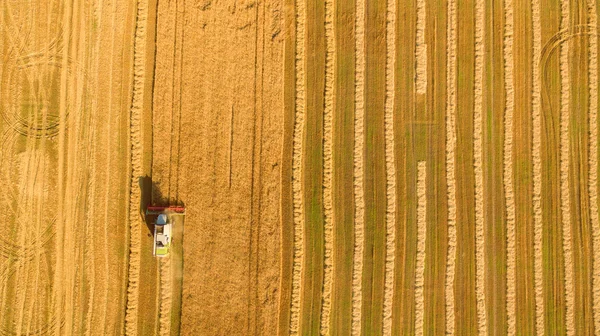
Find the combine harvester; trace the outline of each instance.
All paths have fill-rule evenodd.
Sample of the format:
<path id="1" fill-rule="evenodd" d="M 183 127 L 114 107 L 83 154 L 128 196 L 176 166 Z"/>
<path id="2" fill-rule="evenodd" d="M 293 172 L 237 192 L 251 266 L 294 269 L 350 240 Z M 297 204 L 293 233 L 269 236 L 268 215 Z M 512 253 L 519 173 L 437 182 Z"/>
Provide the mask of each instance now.
<path id="1" fill-rule="evenodd" d="M 146 215 L 158 215 L 154 223 L 154 234 L 153 255 L 157 257 L 166 257 L 169 253 L 170 248 L 172 241 L 172 216 L 181 215 L 185 215 L 185 208 L 181 206 L 147 206 Z"/>

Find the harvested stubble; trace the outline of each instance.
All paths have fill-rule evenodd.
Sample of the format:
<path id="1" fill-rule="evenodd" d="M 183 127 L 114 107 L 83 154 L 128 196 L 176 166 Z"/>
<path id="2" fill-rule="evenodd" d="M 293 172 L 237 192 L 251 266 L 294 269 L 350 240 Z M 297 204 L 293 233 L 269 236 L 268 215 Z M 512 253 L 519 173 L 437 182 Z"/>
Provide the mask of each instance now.
<path id="1" fill-rule="evenodd" d="M 454 283 L 455 275 L 457 235 L 456 230 L 456 182 L 455 153 L 457 140 L 456 135 L 456 52 L 457 45 L 456 36 L 457 21 L 456 8 L 456 0 L 448 0 L 448 35 L 447 39 L 448 43 L 447 58 L 448 67 L 447 88 L 446 127 L 446 171 L 448 206 L 448 240 L 447 265 L 445 291 L 446 297 L 446 333 L 451 335 L 455 333 L 454 295 Z"/>
<path id="2" fill-rule="evenodd" d="M 507 332 L 510 336 L 516 334 L 516 256 L 515 237 L 516 233 L 515 222 L 515 200 L 513 182 L 513 116 L 515 104 L 514 79 L 513 39 L 514 29 L 513 4 L 512 0 L 507 0 L 505 4 L 504 51 L 506 100 L 505 107 L 504 125 L 505 129 L 504 150 L 504 183 L 506 202 L 507 240 L 507 293 L 506 297 L 507 321 Z"/>
<path id="3" fill-rule="evenodd" d="M 160 293 L 159 325 L 159 335 L 164 336 L 169 336 L 171 333 L 171 311 L 172 297 L 171 284 L 172 280 L 171 267 L 171 257 L 168 257 L 159 261 Z"/>
<path id="4" fill-rule="evenodd" d="M 346 18 L 354 17 L 355 3 L 346 1 L 336 1 L 335 26 L 336 49 L 335 62 L 335 106 L 333 120 L 333 164 L 335 168 L 333 172 L 333 208 L 335 221 L 334 228 L 334 256 L 335 272 L 333 276 L 334 283 L 332 297 L 331 334 L 340 334 L 347 335 L 351 333 L 352 315 L 352 284 L 354 237 L 354 159 L 353 155 L 354 145 L 354 76 L 355 51 L 354 30 L 354 21 Z"/>

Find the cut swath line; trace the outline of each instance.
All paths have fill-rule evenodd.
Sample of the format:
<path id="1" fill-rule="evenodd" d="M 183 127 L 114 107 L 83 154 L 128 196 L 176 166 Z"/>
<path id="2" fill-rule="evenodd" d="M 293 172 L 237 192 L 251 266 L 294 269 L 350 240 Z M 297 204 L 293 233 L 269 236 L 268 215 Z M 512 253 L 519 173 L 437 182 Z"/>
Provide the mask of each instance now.
<path id="1" fill-rule="evenodd" d="M 333 281 L 333 273 L 335 265 L 333 265 L 333 221 L 334 223 L 333 212 L 332 179 L 333 169 L 333 155 L 332 151 L 333 131 L 334 89 L 335 46 L 334 23 L 334 16 L 335 0 L 325 0 L 325 37 L 326 41 L 325 84 L 324 100 L 325 100 L 324 114 L 323 165 L 324 163 L 323 178 L 324 230 L 324 277 L 323 288 L 322 311 L 320 331 L 321 335 L 328 335 L 329 333 L 331 310 L 331 304 Z"/>
<path id="2" fill-rule="evenodd" d="M 569 45 L 567 41 L 560 45 L 560 71 L 561 83 L 560 108 L 560 198 L 563 234 L 563 241 L 565 276 L 566 330 L 568 335 L 574 335 L 574 299 L 573 266 L 571 230 L 571 211 L 569 181 L 569 166 L 570 162 L 569 151 L 570 143 L 569 139 L 570 101 L 570 85 L 569 60 Z M 561 29 L 564 30 L 568 29 L 570 16 L 569 0 L 561 0 Z"/>
<path id="3" fill-rule="evenodd" d="M 507 292 L 506 296 L 507 322 L 507 335 L 516 335 L 516 248 L 515 205 L 513 179 L 513 116 L 515 104 L 513 43 L 514 25 L 513 0 L 506 0 L 505 5 L 504 57 L 504 60 L 506 97 L 504 123 L 504 132 L 505 136 L 504 145 L 504 166 L 503 177 L 506 205 L 507 245 Z"/>
<path id="4" fill-rule="evenodd" d="M 416 46 L 415 50 L 416 70 L 416 90 L 417 94 L 425 94 L 427 89 L 427 45 L 425 41 L 426 13 L 426 0 L 417 0 L 416 15 L 417 24 L 416 25 Z"/>
<path id="5" fill-rule="evenodd" d="M 395 84 L 394 68 L 395 70 L 396 40 L 395 34 L 396 24 L 396 1 L 388 1 L 387 9 L 386 32 L 386 90 L 384 124 L 385 130 L 386 183 L 386 252 L 384 293 L 383 312 L 383 335 L 387 336 L 392 334 L 392 311 L 394 292 L 395 248 L 396 240 L 395 224 L 396 218 L 396 173 L 394 143 L 394 116 Z"/>
<path id="6" fill-rule="evenodd" d="M 593 247 L 593 276 L 592 280 L 593 296 L 593 312 L 594 326 L 597 331 L 600 327 L 600 225 L 598 215 L 598 192 L 597 188 L 598 178 L 598 110 L 598 38 L 597 34 L 591 34 L 589 42 L 589 92 L 590 96 L 589 107 L 589 125 L 590 129 L 589 138 L 590 150 L 589 161 L 589 178 L 590 218 L 592 231 Z M 596 0 L 590 0 L 588 3 L 589 26 L 596 31 L 597 28 L 597 13 Z"/>
<path id="7" fill-rule="evenodd" d="M 532 0 L 532 9 L 533 44 L 532 91 L 532 106 L 533 110 L 532 117 L 533 132 L 532 147 L 533 175 L 533 209 L 534 231 L 534 270 L 536 321 L 536 335 L 544 335 L 544 307 L 543 284 L 543 239 L 542 235 L 543 231 L 541 200 L 542 172 L 541 153 L 541 127 L 542 123 L 541 116 L 542 111 L 541 98 L 541 80 L 540 65 L 542 45 L 541 26 L 541 6 L 539 0 Z"/>
<path id="8" fill-rule="evenodd" d="M 144 0 L 138 0 L 137 5 L 135 38 L 134 43 L 133 94 L 130 112 L 130 140 L 131 170 L 129 210 L 130 238 L 129 265 L 126 314 L 125 319 L 125 335 L 137 335 L 140 264 L 141 241 L 140 232 L 142 226 L 139 214 L 140 210 L 141 191 L 137 182 L 139 176 L 142 176 L 142 152 L 141 117 L 144 101 L 144 88 L 146 57 L 145 53 L 146 45 L 146 28 L 148 16 L 148 3 Z"/>
<path id="9" fill-rule="evenodd" d="M 452 335 L 455 333 L 455 317 L 454 308 L 455 304 L 454 289 L 456 257 L 456 245 L 457 241 L 456 222 L 456 191 L 455 152 L 457 140 L 456 135 L 456 56 L 457 42 L 456 38 L 457 18 L 457 7 L 456 0 L 448 0 L 448 24 L 447 39 L 448 43 L 447 56 L 448 71 L 447 78 L 446 133 L 446 171 L 448 206 L 448 247 L 446 279 L 445 289 L 446 307 L 446 333 Z"/>
<path id="10" fill-rule="evenodd" d="M 419 161 L 417 173 L 417 251 L 415 271 L 415 335 L 420 336 L 424 334 L 424 291 L 426 235 L 427 231 L 426 213 L 427 209 L 426 186 L 426 161 Z"/>
<path id="11" fill-rule="evenodd" d="M 478 333 L 482 335 L 487 334 L 486 308 L 485 295 L 485 232 L 484 228 L 485 222 L 484 214 L 483 185 L 483 146 L 482 142 L 483 132 L 483 84 L 484 42 L 485 2 L 482 0 L 477 0 L 475 10 L 475 59 L 474 106 L 474 163 L 475 185 L 475 230 L 476 237 L 475 241 L 476 247 L 476 287 L 477 317 Z"/>
<path id="12" fill-rule="evenodd" d="M 296 1 L 296 53 L 295 57 L 296 75 L 296 80 L 295 115 L 293 137 L 292 176 L 293 210 L 293 222 L 294 230 L 292 284 L 290 315 L 290 335 L 299 335 L 301 283 L 302 273 L 302 265 L 304 253 L 303 241 L 304 233 L 304 203 L 302 185 L 303 174 L 302 171 L 302 162 L 303 142 L 305 122 L 306 99 L 305 76 L 305 53 L 304 49 L 305 35 L 306 5 L 305 0 Z"/>
<path id="13" fill-rule="evenodd" d="M 159 323 L 159 335 L 164 336 L 170 335 L 171 329 L 171 304 L 172 300 L 171 284 L 172 280 L 171 273 L 171 264 L 170 257 L 168 257 L 163 259 L 159 260 L 160 296 Z"/>
<path id="14" fill-rule="evenodd" d="M 355 72 L 356 76 L 355 83 L 355 115 L 354 174 L 355 219 L 354 230 L 355 234 L 353 264 L 354 265 L 352 287 L 352 335 L 360 335 L 361 330 L 362 286 L 363 259 L 364 249 L 364 223 L 365 211 L 363 167 L 364 159 L 364 122 L 365 104 L 364 100 L 365 82 L 365 69 L 366 65 L 365 60 L 365 0 L 356 0 L 355 34 L 356 42 L 355 51 L 356 55 Z"/>

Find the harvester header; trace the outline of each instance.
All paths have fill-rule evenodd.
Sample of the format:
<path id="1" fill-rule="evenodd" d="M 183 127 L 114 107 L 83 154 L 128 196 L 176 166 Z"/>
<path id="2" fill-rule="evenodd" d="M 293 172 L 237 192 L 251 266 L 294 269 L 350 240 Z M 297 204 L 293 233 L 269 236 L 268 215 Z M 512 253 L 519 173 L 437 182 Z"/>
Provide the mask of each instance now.
<path id="1" fill-rule="evenodd" d="M 185 215 L 185 207 L 181 206 L 148 206 L 146 211 L 146 215 L 158 215 L 164 213 L 168 213 L 172 215 Z"/>

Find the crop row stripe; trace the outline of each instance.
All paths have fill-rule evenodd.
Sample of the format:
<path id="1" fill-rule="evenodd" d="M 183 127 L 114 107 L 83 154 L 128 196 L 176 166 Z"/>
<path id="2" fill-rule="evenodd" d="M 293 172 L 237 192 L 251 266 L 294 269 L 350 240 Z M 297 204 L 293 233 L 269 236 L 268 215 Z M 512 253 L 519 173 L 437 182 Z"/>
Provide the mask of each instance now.
<path id="1" fill-rule="evenodd" d="M 396 213 L 396 173 L 394 143 L 394 112 L 395 90 L 395 72 L 396 38 L 395 34 L 396 24 L 396 1 L 388 1 L 387 5 L 386 36 L 386 90 L 384 123 L 385 131 L 386 182 L 386 253 L 384 294 L 383 313 L 383 334 L 386 336 L 391 336 L 392 332 L 392 313 L 394 290 L 395 253 L 396 235 L 395 229 Z"/>
<path id="2" fill-rule="evenodd" d="M 457 5 L 456 0 L 448 0 L 448 22 L 447 39 L 448 43 L 447 56 L 448 71 L 447 78 L 446 133 L 446 170 L 448 209 L 448 248 L 446 278 L 445 290 L 446 306 L 446 333 L 452 336 L 455 332 L 455 317 L 454 308 L 455 304 L 454 289 L 456 257 L 456 245 L 457 241 L 456 222 L 457 215 L 456 208 L 456 190 L 455 153 L 457 140 L 456 135 L 456 60 L 457 38 Z"/>
<path id="3" fill-rule="evenodd" d="M 563 240 L 565 275 L 566 324 L 567 335 L 574 335 L 574 317 L 573 266 L 571 230 L 571 206 L 570 201 L 569 178 L 570 151 L 569 148 L 570 90 L 570 77 L 568 60 L 569 54 L 569 45 L 567 41 L 560 45 L 560 75 L 561 79 L 560 120 L 560 171 L 561 209 L 563 233 Z M 569 0 L 561 0 L 561 30 L 568 29 L 570 15 Z"/>
<path id="4" fill-rule="evenodd" d="M 366 4 L 365 0 L 357 0 L 356 3 L 355 33 L 356 43 L 355 49 L 356 57 L 355 65 L 356 69 L 355 88 L 355 121 L 354 170 L 355 224 L 354 230 L 355 234 L 353 263 L 354 267 L 353 271 L 352 298 L 352 335 L 360 335 L 361 331 L 362 287 L 361 278 L 362 280 L 364 245 L 364 223 L 365 211 L 363 167 L 364 157 L 364 122 L 365 104 L 364 100 L 365 84 L 365 8 Z"/>
<path id="5" fill-rule="evenodd" d="M 304 254 L 303 240 L 304 234 L 304 203 L 302 185 L 303 176 L 302 167 L 302 162 L 303 140 L 305 124 L 306 97 L 305 82 L 305 53 L 304 49 L 305 37 L 306 0 L 298 0 L 296 3 L 296 53 L 295 57 L 296 75 L 295 119 L 294 124 L 292 168 L 293 217 L 294 231 L 292 285 L 290 316 L 290 335 L 298 335 L 299 331 L 302 266 Z"/>
<path id="6" fill-rule="evenodd" d="M 417 249 L 415 279 L 415 335 L 420 336 L 424 335 L 424 287 L 425 265 L 426 243 L 427 226 L 426 217 L 427 206 L 426 189 L 426 161 L 419 161 L 417 175 Z"/>
<path id="7" fill-rule="evenodd" d="M 334 75 L 335 57 L 336 53 L 335 46 L 334 14 L 335 0 L 325 0 L 325 40 L 326 45 L 325 80 L 325 87 L 324 98 L 325 102 L 324 113 L 324 128 L 323 149 L 324 153 L 323 162 L 324 168 L 323 175 L 324 231 L 324 274 L 321 322 L 320 331 L 321 335 L 328 335 L 330 325 L 332 292 L 334 268 L 333 229 L 334 222 L 332 186 L 333 162 L 332 142 L 333 138 L 334 83 L 335 82 Z"/>
<path id="8" fill-rule="evenodd" d="M 504 152 L 504 182 L 506 205 L 507 245 L 507 295 L 506 299 L 507 319 L 507 331 L 508 335 L 516 335 L 516 256 L 515 237 L 516 233 L 515 222 L 515 207 L 513 179 L 513 116 L 515 103 L 514 78 L 513 37 L 514 31 L 513 0 L 505 0 L 504 58 L 506 98 L 504 124 L 505 129 Z"/>
<path id="9" fill-rule="evenodd" d="M 541 9 L 540 0 L 532 0 L 533 51 L 532 86 L 532 105 L 533 111 L 532 115 L 533 133 L 532 150 L 533 172 L 533 209 L 534 231 L 534 270 L 536 321 L 536 335 L 540 336 L 544 334 L 544 316 L 543 275 L 543 224 L 542 219 L 541 196 L 542 175 L 541 166 L 541 115 L 542 111 L 541 100 L 541 82 L 540 63 L 542 46 L 541 25 Z"/>
<path id="10" fill-rule="evenodd" d="M 482 142 L 483 134 L 483 84 L 484 68 L 483 70 L 485 48 L 484 44 L 485 4 L 484 0 L 477 0 L 475 11 L 475 74 L 474 93 L 475 97 L 474 106 L 474 162 L 475 184 L 475 206 L 476 256 L 476 287 L 477 317 L 478 333 L 485 336 L 487 332 L 485 290 L 485 239 L 484 228 L 485 222 L 484 211 L 483 154 L 483 146 Z"/>
<path id="11" fill-rule="evenodd" d="M 594 325 L 596 330 L 600 329 L 600 225 L 598 215 L 598 192 L 597 188 L 598 178 L 598 133 L 597 129 L 598 125 L 598 37 L 596 33 L 590 34 L 589 51 L 589 92 L 590 96 L 589 107 L 589 125 L 590 129 L 589 138 L 590 150 L 589 161 L 589 179 L 590 217 L 592 230 L 593 248 L 593 276 L 592 280 L 593 296 L 593 313 Z M 597 11 L 596 0 L 588 0 L 588 9 L 589 25 L 591 29 L 597 30 Z"/>

